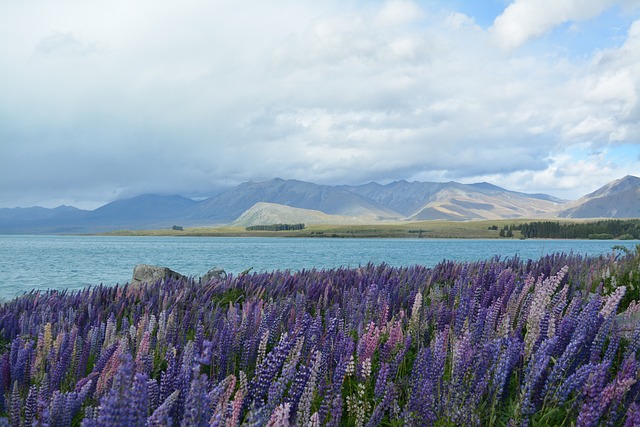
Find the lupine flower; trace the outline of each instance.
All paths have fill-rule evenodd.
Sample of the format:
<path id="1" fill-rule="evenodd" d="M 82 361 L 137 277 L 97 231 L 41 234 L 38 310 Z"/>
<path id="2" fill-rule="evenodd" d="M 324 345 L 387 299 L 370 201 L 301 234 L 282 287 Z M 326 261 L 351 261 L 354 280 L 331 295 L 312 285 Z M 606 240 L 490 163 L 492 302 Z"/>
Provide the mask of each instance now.
<path id="1" fill-rule="evenodd" d="M 309 423 L 310 417 L 311 402 L 316 388 L 316 383 L 322 360 L 322 353 L 318 349 L 314 354 L 309 375 L 297 409 L 296 421 L 298 425 L 304 425 Z"/>
<path id="2" fill-rule="evenodd" d="M 576 422 L 576 426 L 587 427 L 592 426 L 596 426 L 604 409 L 599 406 L 600 394 L 605 386 L 607 371 L 609 367 L 609 362 L 604 362 L 593 369 L 584 386 L 585 401 L 577 418 Z"/>
<path id="3" fill-rule="evenodd" d="M 277 406 L 267 423 L 267 427 L 288 427 L 290 424 L 289 420 L 290 414 L 290 403 L 285 403 Z"/>
<path id="4" fill-rule="evenodd" d="M 626 414 L 626 419 L 624 427 L 635 427 L 640 425 L 640 404 L 633 402 L 629 407 Z"/>
<path id="5" fill-rule="evenodd" d="M 600 311 L 600 315 L 606 318 L 615 313 L 617 309 L 620 302 L 624 296 L 626 292 L 626 286 L 620 286 L 616 287 L 612 294 L 605 298 L 603 307 Z"/>
<path id="6" fill-rule="evenodd" d="M 147 420 L 147 427 L 173 427 L 173 421 L 170 414 L 178 398 L 179 390 L 177 390 L 167 397 L 163 403 L 159 406 Z"/>
<path id="7" fill-rule="evenodd" d="M 593 296 L 588 294 L 605 272 L 628 280 L 627 293 L 637 290 L 637 259 L 626 257 L 586 257 L 556 253 L 538 260 L 496 259 L 470 263 L 443 262 L 431 269 L 418 266 L 399 268 L 369 264 L 360 268 L 248 274 L 202 285 L 190 280 L 173 280 L 139 288 L 99 286 L 74 292 L 36 291 L 0 306 L 0 337 L 7 345 L 0 350 L 0 413 L 7 414 L 12 425 L 67 425 L 80 418 L 84 427 L 125 423 L 132 425 L 264 425 L 268 423 L 337 426 L 347 423 L 372 426 L 380 424 L 473 425 L 498 416 L 514 425 L 533 423 L 549 415 L 550 407 L 566 410 L 566 424 L 632 425 L 638 411 L 637 355 L 640 348 L 640 326 L 630 330 L 625 321 L 639 306 L 618 288 L 604 298 L 602 282 Z"/>

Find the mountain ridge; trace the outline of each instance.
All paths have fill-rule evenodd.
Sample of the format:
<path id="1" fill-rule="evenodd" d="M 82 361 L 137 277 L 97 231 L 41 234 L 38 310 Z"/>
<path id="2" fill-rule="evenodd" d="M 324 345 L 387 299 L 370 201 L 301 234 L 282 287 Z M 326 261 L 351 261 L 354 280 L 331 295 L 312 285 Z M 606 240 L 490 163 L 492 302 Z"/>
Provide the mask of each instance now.
<path id="1" fill-rule="evenodd" d="M 331 222 L 355 223 L 385 221 L 442 220 L 466 221 L 471 220 L 525 218 L 583 218 L 587 215 L 600 218 L 640 217 L 640 177 L 627 176 L 611 182 L 575 201 L 566 201 L 544 194 L 530 194 L 513 191 L 485 182 L 470 184 L 454 182 L 425 182 L 400 180 L 385 184 L 372 182 L 360 185 L 322 185 L 304 181 L 276 178 L 265 181 L 248 181 L 206 199 L 198 201 L 177 195 L 160 195 L 144 194 L 132 198 L 113 201 L 93 210 L 83 210 L 67 206 L 50 209 L 40 207 L 26 208 L 0 208 L 0 234 L 92 233 L 128 229 L 169 228 L 173 225 L 188 226 L 219 226 L 231 224 L 261 225 L 259 221 L 286 222 Z"/>

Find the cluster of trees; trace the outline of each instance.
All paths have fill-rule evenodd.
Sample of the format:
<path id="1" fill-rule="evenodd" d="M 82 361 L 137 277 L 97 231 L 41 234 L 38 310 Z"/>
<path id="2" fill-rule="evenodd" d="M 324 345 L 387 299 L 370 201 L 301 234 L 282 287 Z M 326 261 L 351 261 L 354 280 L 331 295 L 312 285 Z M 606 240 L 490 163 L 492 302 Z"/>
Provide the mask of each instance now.
<path id="1" fill-rule="evenodd" d="M 505 225 L 504 227 L 500 229 L 499 237 L 506 237 L 510 238 L 513 237 L 513 231 L 516 227 L 513 225 L 509 226 Z M 494 225 L 488 227 L 489 230 L 498 230 L 498 226 Z"/>
<path id="2" fill-rule="evenodd" d="M 305 229 L 305 223 L 298 223 L 296 224 L 281 224 L 261 225 L 247 226 L 246 229 L 248 231 L 282 231 L 301 230 Z"/>
<path id="3" fill-rule="evenodd" d="M 512 226 L 514 230 L 519 230 L 524 238 L 552 238 L 575 239 L 640 239 L 640 219 L 632 219 L 630 220 L 602 220 L 594 222 L 576 223 L 562 223 L 555 221 L 540 221 Z"/>

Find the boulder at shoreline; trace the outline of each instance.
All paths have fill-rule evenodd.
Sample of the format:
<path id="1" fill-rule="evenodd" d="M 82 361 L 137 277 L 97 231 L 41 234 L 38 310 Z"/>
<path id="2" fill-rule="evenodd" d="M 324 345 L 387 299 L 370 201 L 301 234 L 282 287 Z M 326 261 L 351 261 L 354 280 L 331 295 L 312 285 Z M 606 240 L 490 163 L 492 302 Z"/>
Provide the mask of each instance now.
<path id="1" fill-rule="evenodd" d="M 223 268 L 217 267 L 213 267 L 202 276 L 200 280 L 200 284 L 207 284 L 214 280 L 224 280 L 227 278 L 227 274 Z"/>
<path id="2" fill-rule="evenodd" d="M 131 282 L 131 286 L 136 286 L 144 283 L 151 284 L 161 281 L 165 281 L 169 279 L 180 280 L 189 278 L 166 267 L 156 266 L 144 264 L 139 264 L 134 267 L 133 276 Z"/>
<path id="3" fill-rule="evenodd" d="M 136 286 L 144 283 L 153 284 L 159 281 L 165 281 L 170 279 L 177 280 L 189 280 L 189 278 L 166 267 L 143 264 L 139 264 L 134 267 L 132 279 L 129 285 Z M 225 280 L 227 277 L 225 270 L 219 267 L 213 267 L 198 280 L 202 284 L 207 284 L 214 280 Z"/>

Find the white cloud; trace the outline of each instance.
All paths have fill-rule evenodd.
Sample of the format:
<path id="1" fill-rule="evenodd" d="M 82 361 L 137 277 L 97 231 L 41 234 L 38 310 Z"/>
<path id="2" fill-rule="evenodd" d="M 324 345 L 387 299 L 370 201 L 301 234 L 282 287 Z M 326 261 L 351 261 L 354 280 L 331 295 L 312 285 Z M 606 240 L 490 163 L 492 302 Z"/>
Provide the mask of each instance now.
<path id="1" fill-rule="evenodd" d="M 468 181 L 488 181 L 512 190 L 530 192 L 534 187 L 539 192 L 550 194 L 564 199 L 573 200 L 596 190 L 606 183 L 627 175 L 638 175 L 639 159 L 626 159 L 622 161 L 613 161 L 608 158 L 606 150 L 596 153 L 584 154 L 583 151 L 589 151 L 588 145 L 581 145 L 565 152 L 561 152 L 548 159 L 550 165 L 543 170 L 536 171 L 524 170 L 502 175 L 489 175 L 474 177 Z"/>
<path id="2" fill-rule="evenodd" d="M 413 22 L 419 19 L 425 15 L 424 10 L 419 7 L 416 3 L 406 0 L 387 0 L 376 16 L 375 23 L 379 25 L 393 27 Z"/>
<path id="3" fill-rule="evenodd" d="M 496 18 L 490 30 L 500 46 L 509 49 L 517 47 L 531 38 L 542 35 L 557 26 L 566 22 L 577 21 L 593 18 L 618 2 L 614 0 L 514 0 L 504 11 L 501 15 Z"/>

